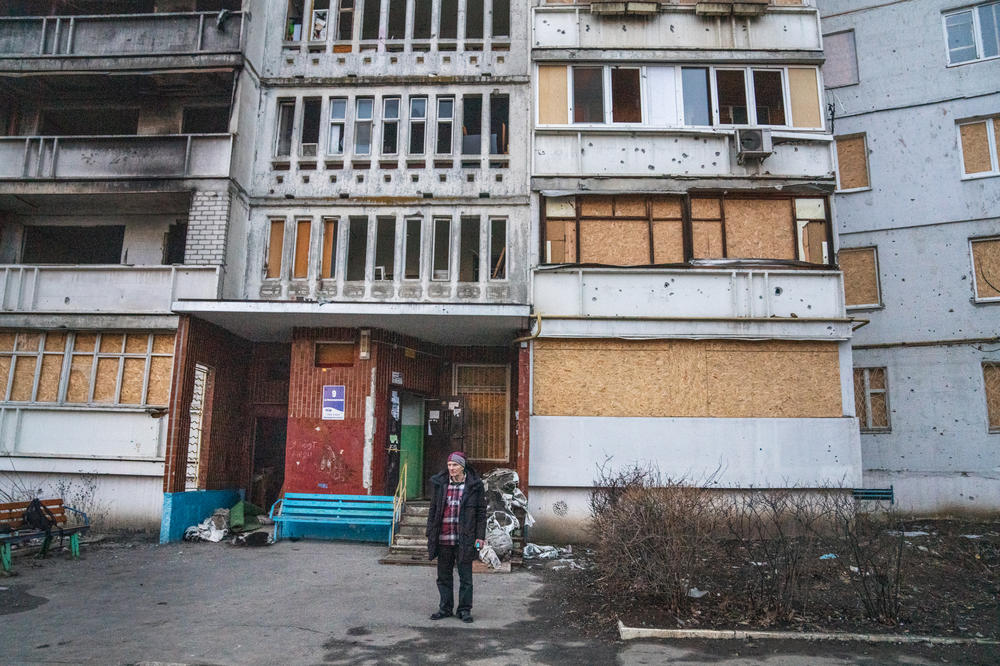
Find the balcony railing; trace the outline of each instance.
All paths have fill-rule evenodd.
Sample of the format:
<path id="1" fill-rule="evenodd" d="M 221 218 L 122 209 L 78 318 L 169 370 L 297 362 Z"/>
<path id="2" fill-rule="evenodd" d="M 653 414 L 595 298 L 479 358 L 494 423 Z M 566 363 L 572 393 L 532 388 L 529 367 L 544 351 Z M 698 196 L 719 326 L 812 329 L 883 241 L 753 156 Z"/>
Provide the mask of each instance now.
<path id="1" fill-rule="evenodd" d="M 218 297 L 220 269 L 214 266 L 144 266 L 140 267 L 108 265 L 90 266 L 52 266 L 0 265 L 0 309 L 7 312 L 97 312 L 120 313 L 170 313 L 172 301 L 180 299 L 213 299 Z"/>
<path id="2" fill-rule="evenodd" d="M 180 54 L 238 53 L 240 49 L 243 17 L 240 12 L 223 15 L 212 13 L 180 13 L 0 18 L 0 58 L 8 57 L 149 56 Z"/>
<path id="3" fill-rule="evenodd" d="M 233 135 L 226 134 L 210 135 L 146 135 L 128 136 L 8 137 L 0 138 L 0 179 L 79 179 L 168 177 L 173 178 L 200 177 L 228 178 Z"/>

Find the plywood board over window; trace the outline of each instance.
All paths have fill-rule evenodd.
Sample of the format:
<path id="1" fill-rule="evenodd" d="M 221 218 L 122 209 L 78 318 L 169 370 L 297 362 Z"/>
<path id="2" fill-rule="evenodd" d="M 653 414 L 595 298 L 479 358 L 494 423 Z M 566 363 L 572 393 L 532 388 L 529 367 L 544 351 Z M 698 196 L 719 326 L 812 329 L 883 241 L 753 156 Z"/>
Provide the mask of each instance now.
<path id="1" fill-rule="evenodd" d="M 780 418 L 837 417 L 842 415 L 837 343 L 768 341 L 762 342 L 674 340 L 640 341 L 591 340 L 541 340 L 537 341 L 534 353 L 533 394 L 536 415 L 590 416 Z"/>
<path id="2" fill-rule="evenodd" d="M 726 198 L 724 202 L 725 207 L 726 249 L 728 258 L 741 258 L 796 259 L 795 236 L 791 202 L 787 199 L 734 199 Z"/>
<path id="3" fill-rule="evenodd" d="M 818 128 L 823 126 L 823 121 L 820 106 L 817 72 L 816 68 L 798 68 L 790 67 L 788 71 L 788 81 L 790 93 L 792 116 L 792 126 L 797 127 Z"/>
<path id="4" fill-rule="evenodd" d="M 840 190 L 850 190 L 870 187 L 869 181 L 866 138 L 864 134 L 836 138 L 836 144 L 839 185 Z"/>
<path id="5" fill-rule="evenodd" d="M 839 264 L 844 276 L 845 303 L 847 307 L 876 306 L 881 304 L 878 273 L 877 250 L 873 247 L 861 248 L 841 249 L 839 253 Z"/>
<path id="6" fill-rule="evenodd" d="M 539 124 L 568 124 L 568 104 L 567 73 L 567 66 L 551 66 L 547 65 L 538 67 L 538 82 Z"/>
<path id="7" fill-rule="evenodd" d="M 1000 299 L 1000 238 L 992 238 L 990 239 L 971 240 L 972 259 L 974 266 L 976 299 Z"/>
<path id="8" fill-rule="evenodd" d="M 987 406 L 988 427 L 990 432 L 1000 432 L 1000 362 L 988 362 L 983 364 L 984 389 Z"/>
<path id="9" fill-rule="evenodd" d="M 991 157 L 988 122 L 984 120 L 980 122 L 964 124 L 959 127 L 963 162 L 963 170 L 965 174 L 970 175 L 989 172 L 993 170 L 993 163 Z"/>

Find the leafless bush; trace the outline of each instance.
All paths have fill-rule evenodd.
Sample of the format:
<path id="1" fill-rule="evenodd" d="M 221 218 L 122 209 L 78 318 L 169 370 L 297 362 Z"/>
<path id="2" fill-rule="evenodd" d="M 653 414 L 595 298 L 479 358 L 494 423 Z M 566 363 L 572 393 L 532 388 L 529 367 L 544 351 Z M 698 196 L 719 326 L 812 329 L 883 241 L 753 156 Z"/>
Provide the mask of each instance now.
<path id="1" fill-rule="evenodd" d="M 900 591 L 904 581 L 904 537 L 902 516 L 890 506 L 882 502 L 869 502 L 864 511 L 859 511 L 856 503 L 851 498 L 844 496 L 834 503 L 833 507 L 838 527 L 838 543 L 847 550 L 852 567 L 850 580 L 868 618 L 886 624 L 898 623 L 901 609 Z"/>
<path id="2" fill-rule="evenodd" d="M 614 473 L 602 467 L 591 495 L 592 526 L 596 548 L 596 564 L 601 580 L 615 589 L 642 595 L 654 595 L 663 599 L 674 613 L 681 613 L 688 606 L 690 589 L 704 583 L 704 574 L 713 564 L 718 514 L 709 490 L 670 479 L 663 479 L 655 468 L 634 466 Z"/>

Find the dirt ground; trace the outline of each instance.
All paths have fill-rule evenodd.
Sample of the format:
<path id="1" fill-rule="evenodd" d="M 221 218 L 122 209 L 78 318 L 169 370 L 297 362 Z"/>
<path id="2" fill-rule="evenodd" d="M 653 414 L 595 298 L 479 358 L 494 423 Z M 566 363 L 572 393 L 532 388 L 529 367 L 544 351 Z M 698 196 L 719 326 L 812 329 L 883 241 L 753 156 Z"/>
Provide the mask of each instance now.
<path id="1" fill-rule="evenodd" d="M 735 591 L 745 589 L 737 578 L 745 573 L 735 560 L 718 562 L 698 586 L 708 594 L 690 601 L 683 613 L 672 613 L 664 599 L 613 588 L 603 583 L 591 561 L 594 552 L 577 548 L 572 561 L 533 563 L 561 600 L 560 614 L 584 634 L 613 641 L 617 636 L 617 620 L 633 627 L 764 630 L 922 635 L 1000 640 L 1000 522 L 976 523 L 941 520 L 907 521 L 904 530 L 900 621 L 892 626 L 868 619 L 850 582 L 849 557 L 840 556 L 822 561 L 806 583 L 811 589 L 807 602 L 787 619 L 755 616 Z M 1000 645 L 939 647 L 915 646 L 908 648 L 934 661 L 993 664 L 1000 663 Z M 730 654 L 747 647 L 743 642 L 705 641 L 705 649 Z M 864 652 L 876 663 L 884 647 L 872 643 Z"/>

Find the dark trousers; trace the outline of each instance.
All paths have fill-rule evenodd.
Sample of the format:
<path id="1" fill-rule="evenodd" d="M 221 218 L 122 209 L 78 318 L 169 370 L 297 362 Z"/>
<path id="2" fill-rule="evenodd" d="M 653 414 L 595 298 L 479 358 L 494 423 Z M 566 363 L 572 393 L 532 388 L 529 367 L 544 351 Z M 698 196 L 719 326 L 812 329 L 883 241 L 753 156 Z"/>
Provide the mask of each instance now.
<path id="1" fill-rule="evenodd" d="M 439 544 L 437 562 L 437 585 L 440 596 L 439 611 L 449 613 L 453 611 L 454 598 L 453 585 L 453 568 L 457 565 L 460 580 L 457 612 L 471 611 L 473 598 L 472 561 L 464 563 L 458 561 L 458 546 L 451 546 Z"/>

